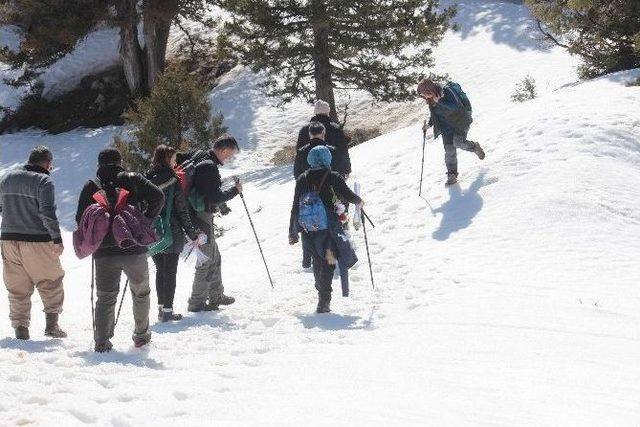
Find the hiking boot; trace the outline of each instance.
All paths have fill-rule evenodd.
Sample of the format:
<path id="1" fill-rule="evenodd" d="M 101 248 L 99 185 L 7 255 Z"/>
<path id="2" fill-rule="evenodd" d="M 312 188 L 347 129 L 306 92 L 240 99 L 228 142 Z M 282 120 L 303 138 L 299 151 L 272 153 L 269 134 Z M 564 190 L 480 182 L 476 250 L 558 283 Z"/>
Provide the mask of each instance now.
<path id="1" fill-rule="evenodd" d="M 159 307 L 158 310 L 158 321 L 162 322 L 163 316 L 163 312 L 162 307 Z"/>
<path id="2" fill-rule="evenodd" d="M 188 311 L 191 312 L 198 313 L 196 312 L 209 311 L 214 311 L 218 310 L 218 306 L 217 304 L 205 303 L 198 303 L 200 304 L 193 305 L 189 305 L 188 307 Z"/>
<path id="3" fill-rule="evenodd" d="M 44 332 L 45 336 L 56 338 L 67 338 L 67 333 L 60 328 L 58 324 L 58 320 L 59 316 L 57 313 L 46 313 L 46 326 Z"/>
<path id="4" fill-rule="evenodd" d="M 210 300 L 208 305 L 214 306 L 216 307 L 222 305 L 224 306 L 233 304 L 235 302 L 235 298 L 230 296 L 227 296 L 223 294 L 218 299 L 214 301 Z"/>
<path id="5" fill-rule="evenodd" d="M 485 157 L 485 153 L 484 151 L 478 142 L 474 142 L 475 147 L 474 151 L 477 155 L 480 160 L 483 160 Z"/>
<path id="6" fill-rule="evenodd" d="M 328 313 L 331 311 L 330 308 L 330 301 L 326 300 L 320 300 L 317 306 L 316 312 L 319 313 Z"/>
<path id="7" fill-rule="evenodd" d="M 178 321 L 183 319 L 183 315 L 175 313 L 172 310 L 168 311 L 164 311 L 163 309 L 160 321 L 164 323 L 166 322 L 173 321 Z"/>
<path id="8" fill-rule="evenodd" d="M 445 184 L 446 186 L 450 186 L 455 184 L 458 182 L 457 179 L 457 174 L 452 173 L 448 173 L 447 176 L 447 180 Z"/>
<path id="9" fill-rule="evenodd" d="M 28 340 L 30 339 L 29 332 L 28 328 L 24 326 L 19 326 L 15 328 L 15 338 L 17 339 L 24 340 Z"/>
<path id="10" fill-rule="evenodd" d="M 151 334 L 152 333 L 148 332 L 143 333 L 145 334 L 135 335 L 132 338 L 134 343 L 134 347 L 139 348 L 148 344 L 151 340 Z"/>
<path id="11" fill-rule="evenodd" d="M 110 352 L 113 347 L 112 342 L 111 344 L 110 340 L 104 340 L 106 341 L 97 342 L 95 343 L 94 350 L 96 352 L 101 353 Z"/>

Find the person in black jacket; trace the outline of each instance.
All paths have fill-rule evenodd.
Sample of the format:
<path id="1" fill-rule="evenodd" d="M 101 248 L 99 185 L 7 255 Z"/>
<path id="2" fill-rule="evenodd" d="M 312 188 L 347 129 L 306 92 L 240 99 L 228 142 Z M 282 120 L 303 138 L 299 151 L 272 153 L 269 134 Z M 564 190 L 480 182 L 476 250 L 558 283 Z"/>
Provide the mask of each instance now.
<path id="1" fill-rule="evenodd" d="M 307 159 L 308 154 L 312 148 L 322 145 L 322 146 L 326 146 L 325 137 L 326 139 L 326 128 L 321 122 L 313 121 L 308 126 L 309 142 L 297 151 L 296 163 L 297 173 L 296 178 L 309 169 L 309 165 Z M 302 266 L 305 270 L 311 267 L 312 256 L 311 252 L 307 250 L 306 246 L 302 245 L 303 255 Z M 331 159 L 335 158 L 333 155 Z"/>
<path id="2" fill-rule="evenodd" d="M 320 122 L 325 128 L 325 136 L 323 144 L 328 146 L 332 151 L 332 160 L 331 169 L 339 173 L 346 180 L 351 173 L 351 165 L 347 140 L 344 133 L 339 124 L 332 121 L 330 117 L 330 107 L 328 103 L 319 99 L 314 105 L 314 115 L 311 119 L 309 124 L 302 127 L 299 132 L 296 147 L 296 155 L 294 163 L 294 178 L 298 177 L 309 168 L 307 161 L 307 156 L 309 151 L 313 146 L 318 145 L 318 141 L 312 142 L 309 130 L 311 122 Z"/>
<path id="3" fill-rule="evenodd" d="M 309 164 L 312 168 L 300 175 L 296 181 L 295 192 L 291 211 L 289 233 L 289 243 L 293 245 L 299 241 L 299 233 L 302 233 L 302 243 L 312 255 L 315 284 L 319 299 L 317 309 L 317 313 L 325 313 L 330 311 L 330 305 L 332 289 L 331 285 L 336 264 L 339 256 L 336 239 L 333 230 L 341 227 L 334 206 L 334 196 L 358 205 L 360 209 L 364 204 L 361 198 L 351 191 L 339 173 L 331 170 L 331 153 L 325 146 L 318 146 L 311 150 L 308 157 Z M 300 199 L 309 191 L 317 191 L 326 211 L 328 219 L 327 229 L 314 231 L 302 229 L 299 220 Z"/>
<path id="4" fill-rule="evenodd" d="M 165 203 L 160 216 L 164 218 L 171 202 L 169 223 L 170 227 L 168 231 L 171 235 L 171 244 L 151 257 L 156 265 L 156 287 L 158 303 L 158 319 L 162 322 L 182 320 L 182 315 L 173 312 L 173 304 L 176 286 L 176 279 L 179 256 L 185 245 L 185 234 L 197 244 L 204 241 L 205 237 L 192 223 L 189 211 L 189 206 L 177 176 L 174 170 L 176 163 L 176 150 L 164 144 L 156 147 L 153 155 L 152 168 L 147 172 L 146 177 L 163 191 L 165 196 Z"/>
<path id="5" fill-rule="evenodd" d="M 100 352 L 110 351 L 112 347 L 110 340 L 114 335 L 115 309 L 122 271 L 129 278 L 133 302 L 133 312 L 135 323 L 135 330 L 132 338 L 137 348 L 147 344 L 151 338 L 151 334 L 148 329 L 149 325 L 149 279 L 146 247 L 136 246 L 124 249 L 117 245 L 111 231 L 109 231 L 98 250 L 92 255 L 95 266 L 95 277 L 97 292 L 97 300 L 95 310 L 95 329 L 94 333 L 95 351 Z M 113 195 L 117 193 L 117 189 L 123 189 L 129 192 L 127 203 L 142 210 L 150 226 L 163 207 L 164 197 L 161 190 L 139 173 L 125 171 L 121 165 L 122 159 L 120 152 L 112 147 L 99 152 L 97 178 L 90 180 L 84 185 L 79 198 L 75 222 L 79 223 L 86 208 L 95 202 L 92 197 L 98 190 L 104 190 L 110 200 L 114 199 Z"/>
<path id="6" fill-rule="evenodd" d="M 231 136 L 226 134 L 220 137 L 214 142 L 213 147 L 195 167 L 193 185 L 196 193 L 204 198 L 205 209 L 201 212 L 194 212 L 192 207 L 192 217 L 196 226 L 206 234 L 207 242 L 199 247 L 208 258 L 207 261 L 197 266 L 194 278 L 192 293 L 188 303 L 188 311 L 194 312 L 218 310 L 220 305 L 229 305 L 234 303 L 235 299 L 224 294 L 221 272 L 221 256 L 215 240 L 213 222 L 215 212 L 218 206 L 232 199 L 242 192 L 242 184 L 237 178 L 234 186 L 227 190 L 222 190 L 222 182 L 218 167 L 226 162 L 239 152 L 238 142 Z M 178 161 L 184 160 L 193 153 L 182 157 Z"/>

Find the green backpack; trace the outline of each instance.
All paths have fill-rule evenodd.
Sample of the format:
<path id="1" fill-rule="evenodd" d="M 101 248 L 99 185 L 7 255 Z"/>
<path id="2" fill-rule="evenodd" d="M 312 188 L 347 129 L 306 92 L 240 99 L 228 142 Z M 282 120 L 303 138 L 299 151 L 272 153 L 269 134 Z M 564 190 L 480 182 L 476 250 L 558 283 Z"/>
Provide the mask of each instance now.
<path id="1" fill-rule="evenodd" d="M 148 255 L 153 256 L 162 252 L 168 248 L 173 244 L 173 234 L 171 228 L 171 219 L 173 207 L 173 202 L 175 194 L 175 185 L 172 185 L 167 196 L 164 215 L 157 217 L 153 224 L 156 234 L 160 239 L 148 248 Z"/>

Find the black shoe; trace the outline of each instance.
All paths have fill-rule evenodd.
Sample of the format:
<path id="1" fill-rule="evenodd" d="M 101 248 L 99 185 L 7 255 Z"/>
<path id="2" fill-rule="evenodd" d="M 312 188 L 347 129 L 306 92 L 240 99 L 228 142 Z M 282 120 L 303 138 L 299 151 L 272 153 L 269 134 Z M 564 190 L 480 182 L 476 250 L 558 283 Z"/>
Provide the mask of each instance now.
<path id="1" fill-rule="evenodd" d="M 182 320 L 183 316 L 180 314 L 175 313 L 172 311 L 162 311 L 161 319 L 160 319 L 163 323 L 171 321 L 177 321 Z"/>
<path id="2" fill-rule="evenodd" d="M 148 344 L 151 340 L 151 335 L 150 331 L 140 335 L 135 335 L 132 337 L 135 347 L 138 348 Z"/>
<path id="3" fill-rule="evenodd" d="M 158 310 L 158 321 L 162 322 L 163 316 L 163 312 L 162 308 L 159 307 Z"/>
<path id="4" fill-rule="evenodd" d="M 94 351 L 100 353 L 110 352 L 113 346 L 110 340 L 100 342 L 96 342 L 94 347 Z"/>
<path id="5" fill-rule="evenodd" d="M 67 333 L 60 328 L 58 324 L 58 319 L 59 315 L 56 313 L 46 313 L 46 326 L 44 334 L 49 337 L 58 338 L 67 338 Z"/>
<path id="6" fill-rule="evenodd" d="M 307 269 L 311 268 L 311 260 L 303 260 L 302 263 L 302 267 L 303 269 Z"/>
<path id="7" fill-rule="evenodd" d="M 458 181 L 457 180 L 457 174 L 452 173 L 448 173 L 447 176 L 447 180 L 445 184 L 447 186 L 455 185 Z"/>
<path id="8" fill-rule="evenodd" d="M 330 301 L 326 300 L 320 300 L 317 306 L 316 312 L 319 313 L 327 313 L 331 312 L 330 307 Z"/>
<path id="9" fill-rule="evenodd" d="M 30 339 L 29 332 L 28 328 L 24 326 L 18 326 L 15 330 L 15 338 L 17 339 L 24 340 L 28 340 Z"/>

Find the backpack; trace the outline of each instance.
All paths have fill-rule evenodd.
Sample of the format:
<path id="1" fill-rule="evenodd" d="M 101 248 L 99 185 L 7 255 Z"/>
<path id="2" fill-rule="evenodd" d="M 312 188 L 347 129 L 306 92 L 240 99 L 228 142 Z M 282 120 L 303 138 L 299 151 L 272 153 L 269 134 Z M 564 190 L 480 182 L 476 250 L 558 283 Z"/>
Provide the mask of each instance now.
<path id="1" fill-rule="evenodd" d="M 158 237 L 158 241 L 149 246 L 148 251 L 149 256 L 153 256 L 164 251 L 172 245 L 174 241 L 173 238 L 173 233 L 171 227 L 171 218 L 173 209 L 173 205 L 175 193 L 175 179 L 172 178 L 169 182 L 171 186 L 165 202 L 165 210 L 164 215 L 157 217 L 153 225 L 155 232 Z"/>
<path id="2" fill-rule="evenodd" d="M 191 205 L 196 212 L 203 212 L 206 208 L 204 196 L 198 194 L 193 184 L 195 175 L 196 166 L 204 160 L 209 154 L 203 150 L 198 150 L 189 158 L 175 168 L 176 173 L 182 189 Z"/>
<path id="3" fill-rule="evenodd" d="M 299 201 L 298 212 L 298 225 L 306 232 L 314 232 L 328 229 L 328 217 L 326 208 L 320 196 L 320 191 L 326 178 L 331 170 L 327 170 L 318 188 L 307 192 L 302 195 Z M 308 178 L 308 172 L 304 174 L 306 180 Z"/>
<path id="4" fill-rule="evenodd" d="M 91 197 L 96 202 L 87 207 L 83 213 L 77 230 L 73 231 L 73 243 L 75 252 L 80 260 L 97 251 L 110 230 L 118 247 L 124 249 L 134 246 L 147 246 L 157 241 L 157 236 L 148 224 L 149 220 L 135 207 L 127 203 L 129 191 L 121 188 L 115 188 L 103 189 L 98 181 L 93 181 L 98 189 Z"/>
<path id="5" fill-rule="evenodd" d="M 463 105 L 464 108 L 469 114 L 472 113 L 472 107 L 470 101 L 468 97 L 459 84 L 455 82 L 448 82 L 445 87 L 450 89 L 459 102 Z"/>

